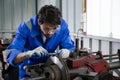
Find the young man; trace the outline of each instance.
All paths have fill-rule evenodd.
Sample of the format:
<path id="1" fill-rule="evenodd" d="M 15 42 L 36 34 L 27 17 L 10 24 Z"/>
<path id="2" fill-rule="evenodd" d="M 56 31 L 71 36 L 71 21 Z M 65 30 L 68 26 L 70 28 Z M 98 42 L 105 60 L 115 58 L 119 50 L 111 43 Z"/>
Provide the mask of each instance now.
<path id="1" fill-rule="evenodd" d="M 67 23 L 62 18 L 61 11 L 60 13 L 59 9 L 54 6 L 50 5 L 46 5 L 42 7 L 39 12 L 38 15 L 31 18 L 26 22 L 22 22 L 18 27 L 18 30 L 16 31 L 16 35 L 13 41 L 8 47 L 6 51 L 7 51 L 7 62 L 14 66 L 19 66 L 19 75 L 20 79 L 27 77 L 29 76 L 27 74 L 26 76 L 25 70 L 22 68 L 27 65 L 31 65 L 40 63 L 45 62 L 47 58 L 48 58 L 50 53 L 54 53 L 57 47 L 60 46 L 61 49 L 57 52 L 55 53 L 58 55 L 62 57 L 62 58 L 66 58 L 69 57 L 70 52 L 72 51 L 74 47 L 74 43 L 71 39 L 71 37 L 70 37 Z"/>

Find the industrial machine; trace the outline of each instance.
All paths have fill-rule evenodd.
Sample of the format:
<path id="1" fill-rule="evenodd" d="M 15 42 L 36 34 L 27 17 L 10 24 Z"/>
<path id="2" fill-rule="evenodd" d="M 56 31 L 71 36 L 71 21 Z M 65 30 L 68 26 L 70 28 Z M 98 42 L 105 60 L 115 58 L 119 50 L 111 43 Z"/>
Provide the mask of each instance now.
<path id="1" fill-rule="evenodd" d="M 56 55 L 51 55 L 49 59 L 48 59 L 46 63 L 40 64 L 29 66 L 25 66 L 25 68 L 24 68 L 26 71 L 28 75 L 30 75 L 31 78 L 27 80 L 120 80 L 120 78 L 112 76 L 114 75 L 108 71 L 114 68 L 120 68 L 120 63 L 116 63 L 116 62 L 111 64 L 110 66 L 105 59 L 99 58 L 91 54 L 87 55 L 89 56 L 84 56 L 77 59 L 69 58 L 64 60 L 60 57 Z M 117 66 L 113 66 L 114 63 Z M 100 53 L 99 50 L 98 53 Z"/>
<path id="2" fill-rule="evenodd" d="M 111 70 L 115 69 L 119 69 L 120 67 L 120 50 L 118 50 L 117 54 L 107 55 L 103 55 L 102 51 L 93 52 L 89 52 L 88 50 L 83 48 L 83 41 L 81 41 L 81 48 L 79 48 L 79 39 L 76 38 L 76 45 L 75 49 L 73 53 L 71 53 L 70 57 L 66 59 L 62 59 L 61 57 L 56 55 L 55 53 L 51 53 L 49 58 L 48 59 L 46 63 L 42 63 L 34 65 L 28 66 L 24 66 L 24 68 L 29 76 L 31 77 L 26 80 L 120 80 L 120 78 L 118 77 L 113 76 Z M 117 59 L 118 60 L 113 62 L 110 60 L 115 60 L 113 59 Z M 13 80 L 19 80 L 17 79 L 10 79 Z M 7 80 L 6 78 L 5 80 Z M 10 80 L 9 78 L 8 80 Z"/>
<path id="3" fill-rule="evenodd" d="M 114 77 L 112 74 L 111 70 L 118 69 L 120 68 L 120 49 L 117 50 L 119 51 L 115 54 L 109 55 L 103 55 L 102 51 L 92 52 L 91 52 L 88 50 L 84 48 L 83 47 L 83 42 L 81 38 L 81 48 L 79 48 L 79 40 L 80 39 L 76 38 L 76 46 L 75 51 L 71 54 L 74 54 L 69 58 L 67 60 L 67 65 L 69 69 L 70 73 L 72 77 L 72 79 L 79 76 L 79 77 L 83 79 L 79 79 L 82 80 L 120 80 L 120 78 Z M 113 60 L 117 60 L 115 61 L 113 63 Z"/>
<path id="4" fill-rule="evenodd" d="M 32 77 L 28 80 L 120 80 L 120 78 L 118 77 L 113 76 L 111 70 L 115 69 L 119 69 L 120 67 L 120 50 L 118 50 L 117 54 L 111 55 L 103 55 L 101 51 L 93 52 L 88 52 L 88 50 L 81 48 L 83 49 L 79 49 L 77 44 L 78 44 L 79 39 L 76 39 L 76 45 L 77 45 L 75 50 L 73 53 L 71 53 L 70 57 L 66 59 L 62 59 L 62 58 L 58 56 L 53 53 L 51 53 L 50 57 L 47 61 L 46 63 L 40 64 L 29 66 L 25 66 L 25 68 L 24 68 L 29 76 Z M 106 60 L 110 60 L 117 59 L 118 59 L 118 61 L 112 62 L 107 63 L 109 62 Z"/>

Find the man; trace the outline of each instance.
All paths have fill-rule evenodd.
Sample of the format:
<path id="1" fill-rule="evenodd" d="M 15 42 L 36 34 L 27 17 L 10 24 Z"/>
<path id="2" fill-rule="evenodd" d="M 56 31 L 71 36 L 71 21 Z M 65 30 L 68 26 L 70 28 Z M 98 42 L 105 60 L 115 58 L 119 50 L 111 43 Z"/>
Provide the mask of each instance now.
<path id="1" fill-rule="evenodd" d="M 8 47 L 6 51 L 7 51 L 7 62 L 14 66 L 19 66 L 19 76 L 21 79 L 29 76 L 27 74 L 26 76 L 25 70 L 22 68 L 27 65 L 31 65 L 40 63 L 45 62 L 47 58 L 48 58 L 50 53 L 54 53 L 58 46 L 60 46 L 61 49 L 55 53 L 63 58 L 65 58 L 69 57 L 70 52 L 72 51 L 74 47 L 74 43 L 71 39 L 70 35 L 69 34 L 68 26 L 67 24 L 62 18 L 61 11 L 60 13 L 59 9 L 54 6 L 50 5 L 44 5 L 40 10 L 37 16 L 30 18 L 27 22 L 23 22 L 18 26 L 18 30 L 16 31 L 16 35 L 13 41 Z"/>

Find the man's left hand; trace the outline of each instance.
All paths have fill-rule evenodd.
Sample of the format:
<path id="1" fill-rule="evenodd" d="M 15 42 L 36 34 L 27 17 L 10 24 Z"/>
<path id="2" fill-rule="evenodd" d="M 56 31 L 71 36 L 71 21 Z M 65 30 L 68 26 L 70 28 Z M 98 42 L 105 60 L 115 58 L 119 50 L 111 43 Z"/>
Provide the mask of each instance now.
<path id="1" fill-rule="evenodd" d="M 58 51 L 57 54 L 63 58 L 68 58 L 70 54 L 70 51 L 67 49 L 62 49 Z"/>

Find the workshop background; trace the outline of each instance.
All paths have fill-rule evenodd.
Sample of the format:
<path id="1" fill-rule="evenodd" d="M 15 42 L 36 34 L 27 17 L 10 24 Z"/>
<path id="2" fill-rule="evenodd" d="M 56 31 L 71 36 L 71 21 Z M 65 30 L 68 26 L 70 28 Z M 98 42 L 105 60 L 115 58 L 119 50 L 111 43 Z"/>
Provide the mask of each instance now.
<path id="1" fill-rule="evenodd" d="M 117 53 L 118 49 L 120 49 L 120 38 L 111 38 L 111 35 L 110 37 L 91 35 L 88 34 L 87 29 L 89 29 L 87 25 L 87 4 L 86 0 L 0 0 L 0 38 L 3 39 L 8 39 L 12 38 L 12 34 L 13 36 L 18 26 L 21 21 L 25 21 L 30 17 L 36 15 L 38 11 L 43 5 L 48 4 L 52 4 L 57 6 L 62 11 L 63 17 L 68 23 L 71 35 L 74 41 L 76 37 L 80 39 L 80 40 L 83 39 L 83 47 L 85 48 L 89 48 L 91 52 L 95 52 L 99 50 L 101 50 L 103 54 L 113 54 Z M 119 76 L 120 76 L 120 72 L 118 69 L 113 71 L 114 75 Z M 115 1 L 120 4 L 120 1 L 118 0 L 112 0 L 110 1 Z M 104 24 L 103 26 L 105 27 Z M 100 0 L 102 1 L 104 0 Z M 94 34 L 96 34 L 95 32 Z M 81 45 L 80 43 L 79 45 Z"/>

